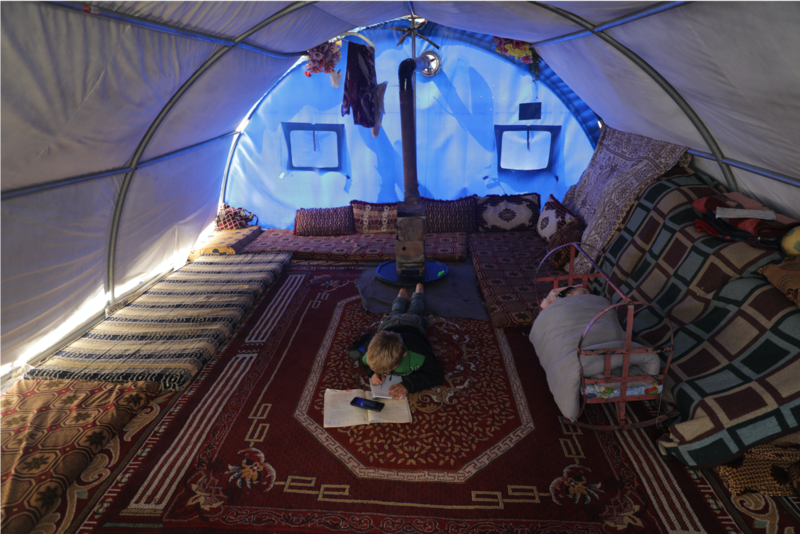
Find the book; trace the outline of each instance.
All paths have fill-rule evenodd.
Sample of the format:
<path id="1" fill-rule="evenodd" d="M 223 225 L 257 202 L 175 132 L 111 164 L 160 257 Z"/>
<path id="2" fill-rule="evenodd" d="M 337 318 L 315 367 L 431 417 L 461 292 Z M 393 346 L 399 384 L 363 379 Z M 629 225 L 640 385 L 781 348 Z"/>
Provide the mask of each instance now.
<path id="1" fill-rule="evenodd" d="M 398 400 L 386 399 L 380 399 L 384 406 L 381 412 L 372 411 L 349 405 L 354 397 L 360 397 L 372 400 L 371 392 L 366 392 L 360 389 L 348 390 L 340 390 L 326 389 L 324 396 L 323 421 L 323 427 L 329 428 L 345 427 L 378 423 L 412 423 L 412 417 L 409 404 L 407 399 Z"/>
<path id="2" fill-rule="evenodd" d="M 402 377 L 397 375 L 387 375 L 383 383 L 377 386 L 370 384 L 371 393 L 373 398 L 387 398 L 391 400 L 392 396 L 389 390 L 393 385 L 402 383 Z"/>
<path id="3" fill-rule="evenodd" d="M 715 212 L 716 218 L 748 218 L 766 220 L 776 220 L 775 212 L 771 210 L 752 210 L 748 209 L 726 208 L 718 207 Z"/>

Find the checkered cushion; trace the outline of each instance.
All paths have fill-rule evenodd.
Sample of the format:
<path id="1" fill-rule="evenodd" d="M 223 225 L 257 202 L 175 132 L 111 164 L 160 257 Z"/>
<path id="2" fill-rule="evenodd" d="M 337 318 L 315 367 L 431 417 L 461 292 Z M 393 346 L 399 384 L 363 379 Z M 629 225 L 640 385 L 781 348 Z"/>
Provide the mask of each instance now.
<path id="1" fill-rule="evenodd" d="M 476 196 L 471 196 L 455 200 L 449 201 L 429 199 L 424 199 L 426 206 L 426 213 L 428 229 L 428 233 L 459 232 L 463 232 L 468 233 L 476 231 Z"/>
<path id="2" fill-rule="evenodd" d="M 296 213 L 294 234 L 300 236 L 317 236 L 340 235 L 349 235 L 354 233 L 354 221 L 353 210 L 351 206 L 344 206 L 344 207 L 310 209 L 298 209 Z"/>
<path id="3" fill-rule="evenodd" d="M 353 211 L 355 222 L 355 229 L 356 233 L 392 233 L 396 232 L 397 217 L 397 203 L 376 204 L 354 200 L 350 202 Z"/>
<path id="4" fill-rule="evenodd" d="M 477 197 L 477 228 L 479 232 L 504 231 L 524 231 L 536 229 L 541 204 L 539 193 L 531 193 L 522 195 L 491 195 L 483 197 Z"/>
<path id="5" fill-rule="evenodd" d="M 545 240 L 549 241 L 551 237 L 569 221 L 577 217 L 552 195 L 550 195 L 541 212 L 536 229 L 540 236 Z"/>

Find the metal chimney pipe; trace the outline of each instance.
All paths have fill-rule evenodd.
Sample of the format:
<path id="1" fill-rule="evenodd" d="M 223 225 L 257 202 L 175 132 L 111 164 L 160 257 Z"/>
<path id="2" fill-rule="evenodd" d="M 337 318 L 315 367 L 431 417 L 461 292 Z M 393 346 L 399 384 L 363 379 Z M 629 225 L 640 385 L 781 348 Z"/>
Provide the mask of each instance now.
<path id="1" fill-rule="evenodd" d="M 399 67 L 400 103 L 400 111 L 404 177 L 404 202 L 416 205 L 419 201 L 419 193 L 417 172 L 415 110 L 415 100 L 412 76 L 415 71 L 421 71 L 430 67 L 430 60 L 423 56 L 411 58 L 402 61 Z"/>
<path id="2" fill-rule="evenodd" d="M 412 77 L 415 71 L 429 68 L 430 61 L 423 57 L 403 60 L 399 66 L 400 106 L 404 177 L 404 200 L 397 205 L 397 233 L 395 247 L 398 278 L 423 280 L 425 275 L 426 261 L 424 253 L 424 246 L 427 235 L 426 206 L 420 199 L 417 172 L 415 110 L 415 101 Z"/>

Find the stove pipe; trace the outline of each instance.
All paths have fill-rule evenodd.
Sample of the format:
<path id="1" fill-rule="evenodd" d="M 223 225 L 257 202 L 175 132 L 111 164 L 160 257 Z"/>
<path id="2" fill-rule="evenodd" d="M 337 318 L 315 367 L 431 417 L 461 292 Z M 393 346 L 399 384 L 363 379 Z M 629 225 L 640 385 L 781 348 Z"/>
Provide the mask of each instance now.
<path id="1" fill-rule="evenodd" d="M 400 103 L 404 178 L 404 201 L 398 204 L 398 215 L 396 245 L 396 262 L 399 276 L 414 279 L 423 279 L 425 266 L 424 245 L 427 234 L 426 212 L 424 203 L 420 199 L 417 175 L 415 112 L 415 101 L 412 76 L 415 71 L 429 68 L 431 61 L 424 56 L 402 61 L 399 67 Z"/>

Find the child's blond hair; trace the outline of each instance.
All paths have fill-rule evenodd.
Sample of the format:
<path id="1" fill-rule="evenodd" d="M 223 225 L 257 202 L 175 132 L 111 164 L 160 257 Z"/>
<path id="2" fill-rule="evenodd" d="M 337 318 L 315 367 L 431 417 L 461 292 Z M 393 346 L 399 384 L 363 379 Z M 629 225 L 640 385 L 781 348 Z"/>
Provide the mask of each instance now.
<path id="1" fill-rule="evenodd" d="M 369 344 L 366 359 L 367 364 L 376 374 L 387 375 L 397 367 L 404 356 L 406 352 L 405 346 L 401 336 L 397 333 L 388 331 L 379 331 L 373 337 Z"/>

